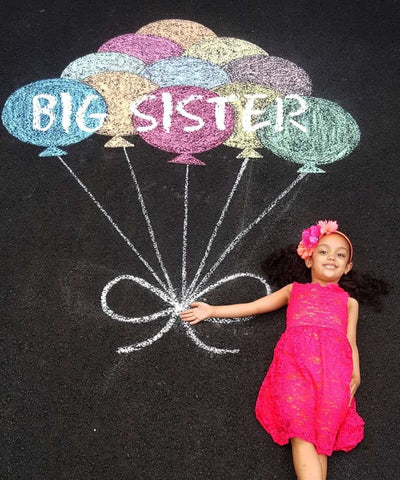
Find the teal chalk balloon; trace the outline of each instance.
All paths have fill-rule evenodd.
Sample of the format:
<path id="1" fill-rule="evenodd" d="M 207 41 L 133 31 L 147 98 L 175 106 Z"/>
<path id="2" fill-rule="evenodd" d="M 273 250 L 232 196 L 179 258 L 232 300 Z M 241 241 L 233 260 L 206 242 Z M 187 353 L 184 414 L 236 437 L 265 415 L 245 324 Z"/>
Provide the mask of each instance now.
<path id="1" fill-rule="evenodd" d="M 58 156 L 67 153 L 58 147 L 65 146 L 79 142 L 87 138 L 100 128 L 105 119 L 107 112 L 106 103 L 99 93 L 90 86 L 71 79 L 49 79 L 35 82 L 27 85 L 17 90 L 7 99 L 2 112 L 2 122 L 10 134 L 25 142 L 39 146 L 48 147 L 38 156 Z"/>
<path id="2" fill-rule="evenodd" d="M 186 57 L 173 57 L 160 60 L 146 67 L 142 75 L 161 87 L 176 86 L 191 86 L 204 88 L 209 90 L 213 88 L 230 82 L 229 75 L 219 66 L 207 61 L 196 58 Z"/>
<path id="3" fill-rule="evenodd" d="M 325 173 L 317 166 L 335 162 L 350 154 L 356 147 L 360 140 L 360 130 L 354 118 L 340 106 L 330 101 L 314 97 L 304 97 L 297 95 L 288 95 L 284 99 L 279 98 L 256 120 L 260 124 L 264 122 L 270 122 L 258 130 L 257 134 L 263 146 L 284 159 L 302 165 L 298 172 L 317 173 Z"/>

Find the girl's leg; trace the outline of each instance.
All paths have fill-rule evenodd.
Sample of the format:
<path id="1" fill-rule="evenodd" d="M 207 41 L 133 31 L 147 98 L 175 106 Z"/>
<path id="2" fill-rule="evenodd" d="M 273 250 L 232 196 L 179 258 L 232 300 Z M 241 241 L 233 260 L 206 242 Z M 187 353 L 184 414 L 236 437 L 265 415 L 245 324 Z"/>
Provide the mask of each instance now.
<path id="1" fill-rule="evenodd" d="M 324 480 L 323 471 L 323 467 L 320 459 L 313 444 L 297 437 L 291 438 L 293 462 L 296 474 L 298 480 Z"/>
<path id="2" fill-rule="evenodd" d="M 326 480 L 327 474 L 327 457 L 328 456 L 319 454 L 318 456 L 321 464 L 323 476 L 322 477 L 323 480 Z"/>

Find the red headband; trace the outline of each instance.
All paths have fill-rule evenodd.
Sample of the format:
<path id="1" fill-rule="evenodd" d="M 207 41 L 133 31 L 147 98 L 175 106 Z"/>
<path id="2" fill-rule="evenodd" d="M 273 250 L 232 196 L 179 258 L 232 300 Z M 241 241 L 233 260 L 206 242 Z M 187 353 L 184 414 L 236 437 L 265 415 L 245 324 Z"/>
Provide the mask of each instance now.
<path id="1" fill-rule="evenodd" d="M 352 260 L 353 254 L 353 248 L 352 243 L 348 237 L 345 234 L 338 230 L 338 225 L 336 221 L 324 221 L 320 220 L 316 225 L 313 225 L 307 229 L 303 230 L 302 235 L 302 239 L 297 248 L 297 252 L 301 258 L 305 259 L 311 256 L 318 244 L 320 239 L 324 236 L 334 233 L 341 235 L 348 242 L 350 250 L 349 255 L 349 262 L 353 261 Z"/>

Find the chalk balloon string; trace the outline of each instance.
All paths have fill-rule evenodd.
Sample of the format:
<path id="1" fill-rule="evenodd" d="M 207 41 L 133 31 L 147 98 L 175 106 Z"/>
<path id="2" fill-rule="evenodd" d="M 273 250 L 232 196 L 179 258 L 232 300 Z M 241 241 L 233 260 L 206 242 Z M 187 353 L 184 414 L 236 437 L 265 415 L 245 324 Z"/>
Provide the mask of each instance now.
<path id="1" fill-rule="evenodd" d="M 209 279 L 226 257 L 243 239 L 255 226 L 263 220 L 265 216 L 269 214 L 280 201 L 303 179 L 308 173 L 300 173 L 292 183 L 282 192 L 276 197 L 274 201 L 269 204 L 258 217 L 253 220 L 252 222 L 234 238 L 211 268 L 197 285 L 190 290 L 189 294 L 197 296 L 199 290 Z"/>
<path id="2" fill-rule="evenodd" d="M 222 210 L 213 232 L 210 238 L 204 254 L 194 278 L 188 290 L 190 292 L 194 289 L 200 276 L 202 272 L 205 267 L 206 261 L 211 251 L 211 248 L 228 210 L 232 199 L 236 191 L 245 170 L 248 164 L 249 160 L 247 157 L 242 163 L 241 167 L 238 174 L 232 189 L 224 206 Z"/>
<path id="3" fill-rule="evenodd" d="M 150 219 L 141 191 L 138 181 L 133 168 L 133 165 L 128 155 L 126 147 L 123 147 L 124 152 L 129 168 L 131 175 L 137 194 L 138 200 L 140 204 L 143 216 L 145 220 L 150 238 L 158 260 L 163 273 L 169 288 L 169 293 L 176 299 L 176 295 L 167 271 L 164 264 L 155 236 Z"/>
<path id="4" fill-rule="evenodd" d="M 181 303 L 169 297 L 162 291 L 142 278 L 129 275 L 122 275 L 115 278 L 106 285 L 103 290 L 101 296 L 101 303 L 103 311 L 113 319 L 122 322 L 139 324 L 152 322 L 160 318 L 167 317 L 167 322 L 155 335 L 148 338 L 143 341 L 130 345 L 118 348 L 117 353 L 129 353 L 140 350 L 153 344 L 169 331 L 176 324 L 182 325 L 187 336 L 200 348 L 215 354 L 238 353 L 240 349 L 234 349 L 218 348 L 207 344 L 200 339 L 192 326 L 180 320 L 179 313 L 190 303 L 196 299 L 187 298 Z M 129 281 L 157 296 L 171 306 L 166 309 L 151 314 L 138 317 L 128 317 L 115 312 L 108 304 L 107 299 L 109 293 L 114 286 L 123 281 Z M 248 272 L 232 274 L 220 280 L 214 284 L 209 286 L 199 293 L 205 295 L 213 290 L 222 286 L 226 283 L 245 277 L 256 280 L 265 287 L 266 294 L 270 294 L 271 290 L 267 282 L 261 277 Z M 214 323 L 227 324 L 243 322 L 248 320 L 252 317 L 247 317 L 238 319 L 211 319 L 210 321 Z"/>
<path id="5" fill-rule="evenodd" d="M 183 229 L 182 252 L 182 279 L 181 294 L 182 298 L 185 298 L 186 292 L 187 268 L 187 244 L 188 222 L 188 214 L 189 192 L 189 165 L 186 165 L 185 178 L 184 201 L 184 216 Z"/>
<path id="6" fill-rule="evenodd" d="M 125 242 L 136 255 L 162 288 L 164 292 L 168 292 L 168 287 L 159 277 L 154 270 L 147 261 L 138 250 L 132 242 L 122 231 L 102 205 L 98 201 L 95 197 L 89 190 L 86 186 L 79 178 L 71 168 L 62 158 L 63 157 L 58 156 L 58 158 L 62 164 L 68 171 L 81 187 L 90 198 L 105 217 Z"/>
<path id="7" fill-rule="evenodd" d="M 110 215 L 62 157 L 58 157 L 62 164 L 93 202 L 119 235 L 140 260 L 156 281 L 159 287 L 140 277 L 129 275 L 121 275 L 108 282 L 101 293 L 101 305 L 104 312 L 114 320 L 131 323 L 146 323 L 167 317 L 167 322 L 156 334 L 140 342 L 117 349 L 118 353 L 129 353 L 149 346 L 161 338 L 177 324 L 182 325 L 187 336 L 200 348 L 210 352 L 219 354 L 232 353 L 237 353 L 239 349 L 218 348 L 207 344 L 201 340 L 191 325 L 180 320 L 179 313 L 197 299 L 224 285 L 229 282 L 246 277 L 255 280 L 265 287 L 266 293 L 270 293 L 270 288 L 263 278 L 248 272 L 235 274 L 221 279 L 215 283 L 207 286 L 209 279 L 227 256 L 239 243 L 307 174 L 302 173 L 264 209 L 262 213 L 234 238 L 208 272 L 199 280 L 201 274 L 204 269 L 214 241 L 228 211 L 233 197 L 243 176 L 249 160 L 245 159 L 242 164 L 231 191 L 223 208 L 210 238 L 204 254 L 194 278 L 189 287 L 186 289 L 187 275 L 187 243 L 189 199 L 189 165 L 186 166 L 184 190 L 184 209 L 182 259 L 182 274 L 181 299 L 178 298 L 167 271 L 158 246 L 155 235 L 136 174 L 125 147 L 124 153 L 134 185 L 143 216 L 145 220 L 152 245 L 165 278 L 166 283 L 161 279 L 133 243 L 122 231 Z M 151 314 L 134 317 L 130 317 L 119 314 L 110 308 L 107 302 L 109 291 L 122 281 L 129 281 L 155 295 L 169 306 L 165 309 Z M 209 319 L 212 323 L 227 324 L 247 321 L 250 317 L 239 319 Z"/>
<path id="8" fill-rule="evenodd" d="M 306 174 L 301 174 L 254 220 L 234 238 L 217 261 L 200 282 L 198 282 L 200 275 L 204 268 L 212 246 L 218 231 L 221 226 L 248 163 L 248 159 L 244 159 L 232 189 L 224 206 L 209 241 L 204 255 L 195 276 L 189 288 L 186 288 L 187 276 L 187 247 L 189 196 L 189 165 L 186 166 L 184 188 L 182 256 L 182 274 L 181 299 L 177 298 L 170 282 L 167 290 L 164 285 L 162 290 L 142 278 L 130 275 L 122 275 L 115 278 L 104 287 L 101 298 L 102 311 L 115 320 L 130 323 L 147 323 L 167 316 L 167 322 L 155 335 L 148 338 L 143 341 L 119 348 L 117 353 L 128 353 L 139 350 L 152 344 L 157 341 L 177 324 L 182 325 L 187 336 L 200 348 L 210 352 L 219 354 L 232 353 L 237 353 L 239 349 L 218 348 L 207 344 L 201 340 L 191 325 L 180 320 L 179 313 L 188 307 L 192 302 L 229 282 L 246 277 L 257 281 L 265 287 L 266 294 L 270 293 L 270 287 L 264 279 L 251 273 L 239 273 L 225 277 L 211 285 L 207 286 L 208 280 L 225 258 L 254 227 L 283 199 Z M 157 296 L 169 306 L 169 308 L 147 315 L 136 317 L 131 317 L 119 314 L 112 310 L 108 304 L 107 299 L 110 290 L 122 281 L 129 281 Z M 151 239 L 166 278 L 169 279 L 158 248 L 154 233 L 137 178 L 134 173 L 133 166 L 124 147 L 126 157 L 135 185 L 138 197 Z M 250 317 L 238 319 L 214 319 L 208 320 L 214 323 L 227 324 L 247 321 Z"/>

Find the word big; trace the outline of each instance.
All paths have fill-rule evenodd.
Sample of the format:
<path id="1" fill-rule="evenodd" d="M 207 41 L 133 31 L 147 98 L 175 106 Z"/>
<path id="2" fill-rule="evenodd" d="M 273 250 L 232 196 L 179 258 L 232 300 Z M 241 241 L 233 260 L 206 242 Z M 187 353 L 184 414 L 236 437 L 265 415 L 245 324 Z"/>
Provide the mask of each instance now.
<path id="1" fill-rule="evenodd" d="M 52 127 L 55 122 L 59 120 L 54 112 L 54 110 L 58 103 L 56 96 L 49 94 L 38 94 L 33 97 L 32 102 L 32 126 L 34 130 L 43 131 L 47 131 Z M 76 124 L 79 129 L 85 132 L 92 133 L 100 129 L 103 124 L 107 114 L 105 113 L 91 113 L 86 115 L 92 101 L 100 99 L 95 95 L 88 95 L 84 100 L 77 110 L 75 118 Z M 66 92 L 60 93 L 61 107 L 61 122 L 62 128 L 67 134 L 70 131 L 73 113 L 73 99 L 70 93 Z M 98 120 L 96 127 L 89 127 L 86 123 L 86 118 Z"/>

